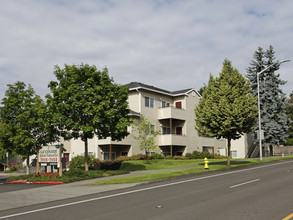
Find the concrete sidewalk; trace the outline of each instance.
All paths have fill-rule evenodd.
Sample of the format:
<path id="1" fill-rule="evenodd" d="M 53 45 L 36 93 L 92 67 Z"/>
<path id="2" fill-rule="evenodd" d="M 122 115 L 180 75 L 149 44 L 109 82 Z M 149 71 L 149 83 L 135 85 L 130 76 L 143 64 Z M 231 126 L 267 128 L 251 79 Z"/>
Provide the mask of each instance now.
<path id="1" fill-rule="evenodd" d="M 105 177 L 100 178 L 81 181 L 65 184 L 46 186 L 30 189 L 21 190 L 8 192 L 0 193 L 0 211 L 10 209 L 37 204 L 71 198 L 98 193 L 114 190 L 135 186 L 142 183 L 117 184 L 101 185 L 87 185 L 87 184 L 104 180 L 122 177 L 146 174 L 167 171 L 186 168 L 196 167 L 202 165 L 195 165 L 193 166 L 172 168 L 168 169 L 158 170 L 148 170 L 134 171 L 127 174 L 117 176 Z M 4 176 L 2 173 L 0 176 Z"/>

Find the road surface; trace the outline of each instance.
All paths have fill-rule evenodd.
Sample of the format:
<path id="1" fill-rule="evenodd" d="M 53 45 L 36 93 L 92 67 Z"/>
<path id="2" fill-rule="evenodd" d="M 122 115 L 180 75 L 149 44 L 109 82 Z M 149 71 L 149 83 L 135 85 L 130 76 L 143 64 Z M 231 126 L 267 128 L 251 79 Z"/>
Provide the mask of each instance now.
<path id="1" fill-rule="evenodd" d="M 150 219 L 154 220 L 171 219 L 221 219 L 225 220 L 230 219 L 236 220 L 245 219 L 282 219 L 288 216 L 288 220 L 293 212 L 293 161 L 287 161 L 259 166 L 200 175 L 168 181 L 143 185 L 126 189 L 80 197 L 10 210 L 0 212 L 0 218 L 7 219 L 88 219 L 120 219 L 134 220 Z"/>

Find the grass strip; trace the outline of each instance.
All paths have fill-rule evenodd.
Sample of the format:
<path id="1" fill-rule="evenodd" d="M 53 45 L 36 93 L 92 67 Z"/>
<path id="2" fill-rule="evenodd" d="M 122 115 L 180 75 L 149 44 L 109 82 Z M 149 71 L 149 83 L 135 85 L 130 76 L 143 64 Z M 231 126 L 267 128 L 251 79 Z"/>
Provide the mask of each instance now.
<path id="1" fill-rule="evenodd" d="M 145 160 L 129 161 L 124 161 L 121 166 L 120 170 L 130 171 L 143 170 L 156 170 L 172 168 L 181 167 L 186 167 L 196 165 L 200 165 L 204 163 L 204 160 L 202 159 L 179 160 L 170 159 L 159 159 L 155 160 L 150 160 L 148 165 Z M 226 161 L 228 159 L 209 159 L 210 163 Z"/>
<path id="2" fill-rule="evenodd" d="M 100 181 L 93 183 L 87 184 L 90 185 L 95 185 L 114 184 L 133 183 L 144 182 L 169 178 L 186 175 L 199 173 L 220 170 L 227 169 L 231 168 L 262 163 L 275 161 L 288 159 L 292 159 L 293 157 L 293 156 L 287 156 L 289 157 L 285 157 L 279 158 L 281 157 L 265 158 L 261 163 L 260 161 L 256 159 L 242 160 L 232 160 L 231 163 L 230 167 L 227 167 L 226 163 L 222 161 L 218 161 L 216 162 L 221 162 L 223 163 L 210 164 L 209 166 L 209 170 L 204 170 L 203 166 L 188 168 L 179 169 L 170 171 L 166 171 L 154 173 L 138 175 L 129 176 L 125 177 L 119 177 L 117 178 Z"/>

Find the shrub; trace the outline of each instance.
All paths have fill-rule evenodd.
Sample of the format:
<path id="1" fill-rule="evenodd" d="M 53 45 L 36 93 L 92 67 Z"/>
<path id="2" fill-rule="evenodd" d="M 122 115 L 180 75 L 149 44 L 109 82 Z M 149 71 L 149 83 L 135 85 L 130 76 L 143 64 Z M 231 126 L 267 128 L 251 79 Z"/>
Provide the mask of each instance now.
<path id="1" fill-rule="evenodd" d="M 290 138 L 286 140 L 286 145 L 292 146 L 293 144 L 293 138 Z"/>
<path id="2" fill-rule="evenodd" d="M 174 156 L 173 159 L 176 160 L 180 160 L 184 158 L 180 156 L 179 156 Z"/>
<path id="3" fill-rule="evenodd" d="M 197 151 L 193 151 L 193 153 L 186 153 L 185 158 L 190 159 L 204 159 L 206 157 L 209 159 L 221 159 L 226 157 L 221 155 L 216 154 L 212 154 L 208 152 L 205 151 L 201 152 Z"/>
<path id="4" fill-rule="evenodd" d="M 103 161 L 101 164 L 101 169 L 104 170 L 119 170 L 121 166 L 122 162 L 120 161 Z"/>
<path id="5" fill-rule="evenodd" d="M 10 171 L 17 171 L 19 167 L 17 166 L 19 165 L 11 165 L 9 168 Z"/>
<path id="6" fill-rule="evenodd" d="M 131 160 L 131 157 L 127 156 L 120 156 L 116 158 L 116 161 L 121 161 L 119 162 L 127 161 Z"/>
<path id="7" fill-rule="evenodd" d="M 164 159 L 170 159 L 174 158 L 170 155 L 167 156 L 166 155 Z"/>
<path id="8" fill-rule="evenodd" d="M 185 156 L 186 159 L 193 159 L 193 154 L 189 153 L 186 153 Z"/>
<path id="9" fill-rule="evenodd" d="M 85 165 L 85 157 L 82 155 L 78 155 L 74 157 L 73 157 L 71 161 L 70 162 L 70 169 L 80 168 L 84 168 L 85 167 L 84 163 Z M 95 159 L 93 155 L 88 155 L 88 165 L 89 167 L 93 167 L 94 163 L 94 159 Z"/>
<path id="10" fill-rule="evenodd" d="M 100 159 L 96 158 L 95 158 L 93 162 L 93 166 L 89 167 L 91 168 L 89 169 L 98 170 L 101 168 L 101 163 Z"/>
<path id="11" fill-rule="evenodd" d="M 146 155 L 140 154 L 136 154 L 138 155 L 133 155 L 129 158 L 132 158 L 129 160 L 142 160 L 146 159 Z"/>
<path id="12" fill-rule="evenodd" d="M 152 155 L 152 158 L 155 159 L 163 159 L 164 158 L 162 154 L 161 154 L 156 153 Z"/>

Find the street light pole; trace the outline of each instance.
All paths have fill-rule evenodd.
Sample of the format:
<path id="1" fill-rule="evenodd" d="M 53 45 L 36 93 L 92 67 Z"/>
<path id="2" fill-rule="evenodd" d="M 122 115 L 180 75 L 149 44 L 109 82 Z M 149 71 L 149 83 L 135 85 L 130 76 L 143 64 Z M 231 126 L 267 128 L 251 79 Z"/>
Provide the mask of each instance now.
<path id="1" fill-rule="evenodd" d="M 262 141 L 261 124 L 261 120 L 260 103 L 260 93 L 259 89 L 260 85 L 259 80 L 259 76 L 267 70 L 273 66 L 277 64 L 280 64 L 285 62 L 289 62 L 291 60 L 281 60 L 283 61 L 278 61 L 274 63 L 257 73 L 257 88 L 258 96 L 257 94 L 258 102 L 258 113 L 259 129 L 259 135 L 258 133 L 259 139 L 259 143 L 260 159 L 258 160 L 262 161 Z"/>

